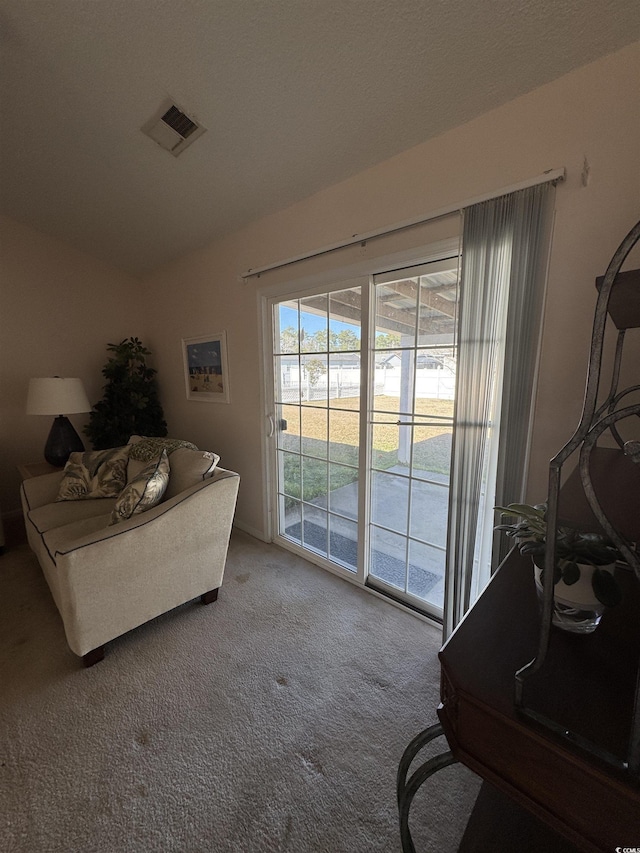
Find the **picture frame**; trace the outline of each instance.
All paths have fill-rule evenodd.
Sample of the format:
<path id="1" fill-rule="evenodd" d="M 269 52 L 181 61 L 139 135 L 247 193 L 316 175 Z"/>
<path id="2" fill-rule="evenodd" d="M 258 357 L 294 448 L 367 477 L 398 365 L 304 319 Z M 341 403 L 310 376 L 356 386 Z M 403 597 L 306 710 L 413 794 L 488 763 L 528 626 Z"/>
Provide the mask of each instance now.
<path id="1" fill-rule="evenodd" d="M 187 399 L 201 402 L 230 403 L 228 363 L 226 340 L 226 331 L 182 339 L 183 358 Z"/>

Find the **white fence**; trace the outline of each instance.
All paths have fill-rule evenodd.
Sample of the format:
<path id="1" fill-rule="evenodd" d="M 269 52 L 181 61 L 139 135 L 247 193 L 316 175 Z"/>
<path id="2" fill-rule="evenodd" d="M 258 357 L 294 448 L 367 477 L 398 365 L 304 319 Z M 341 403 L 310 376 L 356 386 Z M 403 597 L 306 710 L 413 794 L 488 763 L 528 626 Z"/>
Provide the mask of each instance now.
<path id="1" fill-rule="evenodd" d="M 280 401 L 294 403 L 301 399 L 309 402 L 330 399 L 356 397 L 360 395 L 360 368 L 344 368 L 340 367 L 318 376 L 312 382 L 312 377 L 303 370 L 301 380 L 297 370 L 287 369 L 280 378 Z M 455 391 L 455 373 L 448 367 L 431 369 L 425 368 L 415 371 L 415 395 L 419 398 L 442 399 L 454 399 Z M 399 397 L 401 385 L 401 368 L 387 365 L 375 367 L 375 395 Z"/>

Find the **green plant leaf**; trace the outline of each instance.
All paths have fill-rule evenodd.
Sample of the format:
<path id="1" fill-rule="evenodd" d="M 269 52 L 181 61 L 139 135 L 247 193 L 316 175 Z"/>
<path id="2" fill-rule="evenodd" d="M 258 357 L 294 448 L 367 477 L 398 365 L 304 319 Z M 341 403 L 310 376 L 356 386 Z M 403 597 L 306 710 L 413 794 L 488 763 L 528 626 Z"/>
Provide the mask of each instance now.
<path id="1" fill-rule="evenodd" d="M 151 354 L 138 338 L 132 337 L 117 344 L 109 343 L 106 349 L 113 354 L 102 369 L 102 374 L 107 380 L 104 390 L 104 398 L 93 407 L 84 432 L 91 440 L 94 449 L 103 449 L 125 444 L 131 434 L 165 436 L 167 431 L 155 376 L 155 369 L 147 367 L 145 361 L 146 356 Z"/>
<path id="2" fill-rule="evenodd" d="M 620 589 L 614 577 L 610 572 L 597 568 L 593 570 L 592 583 L 592 587 L 595 595 L 599 602 L 608 607 L 613 607 L 620 603 L 622 597 Z"/>
<path id="3" fill-rule="evenodd" d="M 524 504 L 513 503 L 506 506 L 507 507 L 497 506 L 496 505 L 495 510 L 501 512 L 502 515 L 518 516 L 526 519 L 541 520 L 544 518 L 544 510 L 539 508 Z"/>

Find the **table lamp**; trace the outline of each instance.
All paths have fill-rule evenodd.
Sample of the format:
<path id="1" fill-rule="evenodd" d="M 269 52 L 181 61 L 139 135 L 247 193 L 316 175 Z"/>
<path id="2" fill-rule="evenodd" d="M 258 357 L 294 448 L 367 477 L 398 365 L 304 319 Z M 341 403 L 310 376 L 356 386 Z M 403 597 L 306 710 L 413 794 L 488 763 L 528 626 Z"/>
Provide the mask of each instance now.
<path id="1" fill-rule="evenodd" d="M 83 443 L 66 414 L 89 412 L 91 408 L 81 379 L 56 377 L 34 378 L 30 379 L 27 403 L 27 414 L 42 415 L 56 415 L 46 443 L 44 455 L 47 462 L 56 467 L 64 467 L 71 452 L 85 450 Z"/>

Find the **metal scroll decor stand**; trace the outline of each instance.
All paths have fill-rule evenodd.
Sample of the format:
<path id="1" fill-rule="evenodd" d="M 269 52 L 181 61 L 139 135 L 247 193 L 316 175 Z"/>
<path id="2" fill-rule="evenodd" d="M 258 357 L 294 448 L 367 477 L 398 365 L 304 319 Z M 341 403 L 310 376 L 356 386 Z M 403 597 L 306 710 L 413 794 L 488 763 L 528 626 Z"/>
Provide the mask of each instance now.
<path id="1" fill-rule="evenodd" d="M 444 728 L 439 722 L 419 733 L 409 744 L 404 752 L 398 768 L 397 779 L 397 795 L 400 825 L 401 844 L 403 853 L 416 853 L 409 827 L 409 811 L 414 797 L 421 785 L 432 775 L 438 771 L 457 762 L 450 750 L 429 759 L 417 769 L 408 777 L 409 769 L 413 761 L 421 750 L 433 740 L 444 735 Z"/>
<path id="2" fill-rule="evenodd" d="M 618 311 L 615 317 L 609 312 L 612 293 L 619 282 L 618 275 L 627 256 L 640 237 L 639 221 L 624 239 L 615 253 L 600 284 L 594 319 L 584 404 L 580 422 L 572 438 L 550 462 L 547 516 L 547 532 L 557 530 L 562 467 L 575 451 L 579 453 L 579 472 L 582 488 L 595 518 L 602 529 L 617 547 L 634 573 L 636 580 L 640 582 L 640 553 L 615 528 L 601 506 L 592 479 L 592 455 L 599 438 L 608 431 L 631 464 L 640 464 L 640 441 L 623 441 L 617 427 L 623 420 L 640 415 L 640 404 L 627 405 L 628 394 L 640 392 L 640 384 L 618 391 L 623 346 L 626 328 L 640 328 L 640 313 L 637 308 L 626 317 Z M 526 681 L 543 667 L 548 654 L 552 620 L 554 581 L 554 568 L 556 561 L 556 536 L 547 535 L 540 635 L 537 656 L 515 674 L 515 692 L 516 706 L 520 712 L 603 760 L 640 779 L 640 676 L 637 680 L 627 759 L 621 760 L 595 744 L 569 731 L 544 715 L 526 706 L 524 698 Z M 606 322 L 609 315 L 613 320 L 618 332 L 610 390 L 604 402 L 598 406 L 598 397 Z M 632 282 L 637 292 L 633 297 L 635 304 L 640 306 L 640 272 Z M 640 495 L 629 495 L 629 500 L 639 504 Z"/>

